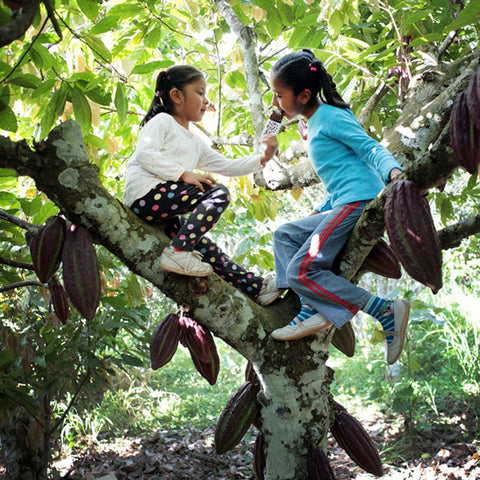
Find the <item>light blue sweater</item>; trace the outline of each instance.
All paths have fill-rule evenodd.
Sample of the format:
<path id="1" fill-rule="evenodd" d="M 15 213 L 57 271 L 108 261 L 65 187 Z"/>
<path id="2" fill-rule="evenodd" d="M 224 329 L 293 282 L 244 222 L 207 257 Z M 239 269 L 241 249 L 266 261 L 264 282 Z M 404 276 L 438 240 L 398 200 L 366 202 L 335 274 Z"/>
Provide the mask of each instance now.
<path id="1" fill-rule="evenodd" d="M 317 210 L 321 210 L 357 201 L 374 199 L 389 181 L 390 172 L 394 167 L 403 170 L 389 151 L 373 138 L 369 136 L 349 109 L 344 109 L 321 103 L 316 111 L 308 121 L 308 152 L 309 158 L 318 176 L 326 188 L 328 196 L 323 203 Z"/>

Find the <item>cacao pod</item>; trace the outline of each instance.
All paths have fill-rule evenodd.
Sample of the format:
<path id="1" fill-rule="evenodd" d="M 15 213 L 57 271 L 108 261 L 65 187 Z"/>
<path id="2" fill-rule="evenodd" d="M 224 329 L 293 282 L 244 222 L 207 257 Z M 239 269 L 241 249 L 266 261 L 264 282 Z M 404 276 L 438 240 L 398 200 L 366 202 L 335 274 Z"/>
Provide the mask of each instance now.
<path id="1" fill-rule="evenodd" d="M 320 448 L 310 448 L 307 454 L 307 470 L 308 480 L 335 480 L 335 476 L 327 456 L 324 451 Z"/>
<path id="2" fill-rule="evenodd" d="M 480 161 L 480 128 L 474 125 L 467 101 L 467 94 L 464 90 L 456 98 L 453 106 L 450 118 L 449 134 L 456 161 L 462 166 L 471 174 L 478 172 Z"/>
<path id="3" fill-rule="evenodd" d="M 442 256 L 439 238 L 435 227 L 428 202 L 422 194 L 416 183 L 410 180 L 397 180 L 388 188 L 385 206 L 385 225 L 392 249 L 409 275 L 416 280 L 431 288 L 432 292 L 436 294 L 442 286 Z"/>
<path id="4" fill-rule="evenodd" d="M 201 362 L 208 362 L 210 359 L 210 352 L 212 348 L 216 348 L 215 342 L 210 330 L 206 327 L 200 324 L 195 320 L 189 317 L 182 315 L 179 321 L 182 326 L 182 342 L 189 350 L 192 356 L 196 356 Z"/>
<path id="5" fill-rule="evenodd" d="M 340 328 L 335 330 L 331 340 L 332 345 L 348 357 L 353 357 L 355 350 L 355 333 L 352 326 L 349 321 Z"/>
<path id="6" fill-rule="evenodd" d="M 250 381 L 253 383 L 259 384 L 259 381 L 255 371 L 253 367 L 253 364 L 249 361 L 248 360 L 245 369 L 245 381 Z"/>
<path id="7" fill-rule="evenodd" d="M 259 390 L 259 386 L 251 382 L 247 381 L 237 389 L 227 402 L 221 413 L 216 426 L 215 435 L 215 447 L 218 454 L 225 453 L 239 443 L 258 414 L 260 406 L 257 400 L 257 394 Z"/>
<path id="8" fill-rule="evenodd" d="M 335 417 L 330 429 L 330 431 L 340 447 L 344 449 L 351 459 L 359 466 L 366 471 L 376 476 L 383 476 L 383 470 L 381 460 L 378 451 L 369 435 L 360 422 L 347 412 L 345 408 L 335 401 L 334 406 Z"/>
<path id="9" fill-rule="evenodd" d="M 255 478 L 258 480 L 264 480 L 264 472 L 266 464 L 265 452 L 264 445 L 264 435 L 262 432 L 258 432 L 255 440 L 253 452 L 253 462 Z"/>
<path id="10" fill-rule="evenodd" d="M 220 362 L 218 354 L 216 347 L 209 351 L 209 359 L 207 362 L 203 362 L 198 356 L 194 355 L 190 352 L 193 364 L 202 377 L 206 379 L 210 385 L 214 385 L 217 380 L 220 367 Z"/>
<path id="11" fill-rule="evenodd" d="M 477 130 L 480 130 L 480 68 L 478 68 L 475 73 L 471 78 L 468 85 L 466 92 L 467 104 L 471 119 Z"/>
<path id="12" fill-rule="evenodd" d="M 62 257 L 63 267 L 63 276 L 64 286 L 68 296 L 72 303 L 84 318 L 91 320 L 93 319 L 101 298 L 101 281 L 98 261 L 95 248 L 93 244 L 92 238 L 88 230 L 81 226 L 72 225 L 67 231 L 65 239 Z"/>
<path id="13" fill-rule="evenodd" d="M 192 318 L 183 315 L 179 320 L 181 330 L 180 341 L 189 351 L 193 363 L 198 372 L 207 380 L 210 385 L 214 385 L 216 383 L 220 367 L 220 362 L 214 338 L 208 328 L 202 326 Z"/>
<path id="14" fill-rule="evenodd" d="M 63 246 L 66 234 L 66 222 L 61 216 L 50 216 L 36 234 L 31 237 L 28 242 L 30 250 L 34 270 L 39 279 L 42 283 L 47 283 L 58 269 L 61 263 Z"/>
<path id="15" fill-rule="evenodd" d="M 177 349 L 181 333 L 181 326 L 178 315 L 171 313 L 166 316 L 156 327 L 151 337 L 150 344 L 150 350 L 151 368 L 154 370 L 160 368 L 166 364 L 171 360 Z"/>
<path id="16" fill-rule="evenodd" d="M 400 262 L 393 251 L 385 240 L 381 238 L 379 239 L 363 262 L 362 268 L 374 273 L 390 278 L 398 279 L 401 278 L 401 273 Z"/>
<path id="17" fill-rule="evenodd" d="M 70 315 L 70 312 L 68 298 L 65 290 L 63 286 L 60 282 L 56 281 L 50 281 L 49 285 L 53 307 L 56 315 L 63 324 L 65 324 Z"/>

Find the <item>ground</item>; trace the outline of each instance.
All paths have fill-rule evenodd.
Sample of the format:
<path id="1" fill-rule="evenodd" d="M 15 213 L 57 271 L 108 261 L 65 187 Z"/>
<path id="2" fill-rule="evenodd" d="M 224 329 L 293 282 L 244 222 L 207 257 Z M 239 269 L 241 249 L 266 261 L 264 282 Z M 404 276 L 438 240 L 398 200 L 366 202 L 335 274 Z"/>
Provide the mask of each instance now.
<path id="1" fill-rule="evenodd" d="M 243 440 L 233 451 L 220 455 L 215 454 L 213 443 L 214 429 L 203 431 L 188 430 L 178 431 L 159 431 L 150 437 L 118 439 L 114 442 L 101 442 L 94 448 L 84 448 L 71 455 L 56 461 L 54 465 L 64 480 L 92 480 L 111 474 L 109 479 L 130 480 L 253 480 L 252 463 L 252 449 L 256 432 L 253 426 Z M 406 438 L 399 427 L 397 419 L 374 415 L 365 410 L 359 419 L 377 444 L 381 446 L 385 474 L 383 478 L 390 480 L 480 480 L 480 433 L 468 429 L 477 428 L 476 422 L 469 424 L 463 419 L 447 427 L 429 429 Z M 337 480 L 364 480 L 375 478 L 355 465 L 333 439 L 329 438 L 328 455 Z"/>

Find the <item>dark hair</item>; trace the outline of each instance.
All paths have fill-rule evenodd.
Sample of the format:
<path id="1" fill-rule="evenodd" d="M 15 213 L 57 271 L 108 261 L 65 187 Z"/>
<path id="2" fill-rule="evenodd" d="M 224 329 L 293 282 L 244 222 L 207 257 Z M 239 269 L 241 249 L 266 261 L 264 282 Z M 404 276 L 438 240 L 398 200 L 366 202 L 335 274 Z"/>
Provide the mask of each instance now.
<path id="1" fill-rule="evenodd" d="M 300 51 L 288 54 L 278 60 L 273 66 L 272 73 L 279 81 L 287 87 L 293 90 L 294 95 L 298 95 L 305 89 L 310 90 L 312 95 L 310 102 L 314 102 L 318 95 L 323 102 L 341 108 L 349 108 L 349 106 L 342 98 L 336 90 L 336 85 L 320 60 L 318 60 L 310 50 L 302 49 Z"/>
<path id="2" fill-rule="evenodd" d="M 173 114 L 173 105 L 170 96 L 170 92 L 173 88 L 177 88 L 182 91 L 186 85 L 204 76 L 197 68 L 187 65 L 179 65 L 173 66 L 159 73 L 157 77 L 155 91 L 153 100 L 149 109 L 141 123 L 141 126 L 145 125 L 148 121 L 158 114 L 164 112 L 169 114 Z"/>

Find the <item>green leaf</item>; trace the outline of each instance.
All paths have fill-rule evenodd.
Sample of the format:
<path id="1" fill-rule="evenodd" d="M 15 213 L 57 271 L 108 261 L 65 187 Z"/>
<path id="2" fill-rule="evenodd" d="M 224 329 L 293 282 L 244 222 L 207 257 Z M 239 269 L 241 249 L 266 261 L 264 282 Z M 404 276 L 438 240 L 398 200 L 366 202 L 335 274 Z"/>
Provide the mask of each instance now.
<path id="1" fill-rule="evenodd" d="M 119 21 L 120 21 L 118 16 L 113 16 L 109 14 L 108 16 L 102 19 L 93 26 L 89 31 L 90 35 L 96 35 L 115 30 L 118 28 Z"/>
<path id="2" fill-rule="evenodd" d="M 114 103 L 118 114 L 120 123 L 122 124 L 126 121 L 127 115 L 128 106 L 128 102 L 125 89 L 125 85 L 121 82 L 118 82 L 117 87 L 115 93 Z"/>
<path id="3" fill-rule="evenodd" d="M 31 88 L 34 89 L 38 87 L 41 82 L 39 78 L 34 75 L 30 74 L 25 74 L 23 75 L 16 75 L 8 79 L 7 82 L 16 85 L 27 88 Z"/>
<path id="4" fill-rule="evenodd" d="M 126 364 L 132 366 L 138 367 L 142 367 L 145 365 L 144 361 L 136 357 L 129 355 L 125 354 L 121 354 L 121 356 L 123 364 Z"/>
<path id="5" fill-rule="evenodd" d="M 480 2 L 472 0 L 460 13 L 457 19 L 452 22 L 444 29 L 444 33 L 447 33 L 451 31 L 456 30 L 462 27 L 469 25 L 478 25 L 480 12 Z"/>
<path id="6" fill-rule="evenodd" d="M 138 65 L 135 66 L 132 71 L 132 74 L 136 74 L 140 75 L 147 74 L 151 73 L 155 71 L 165 69 L 169 67 L 175 63 L 169 60 L 163 60 L 161 61 L 155 61 L 144 64 Z"/>
<path id="7" fill-rule="evenodd" d="M 100 37 L 86 33 L 84 33 L 83 36 L 84 39 L 90 48 L 93 52 L 94 56 L 98 59 L 103 62 L 112 62 L 112 57 L 111 53 L 105 45 L 103 41 Z"/>
<path id="8" fill-rule="evenodd" d="M 57 205 L 50 201 L 46 202 L 46 203 L 42 204 L 37 213 L 32 217 L 32 222 L 38 225 L 42 225 L 46 220 L 46 219 L 59 213 L 59 209 Z M 37 197 L 40 198 L 42 197 Z"/>
<path id="9" fill-rule="evenodd" d="M 93 20 L 97 17 L 99 10 L 99 3 L 93 0 L 77 0 L 78 5 L 81 10 L 89 19 Z"/>
<path id="10" fill-rule="evenodd" d="M 52 91 L 56 83 L 55 79 L 50 79 L 40 83 L 31 94 L 30 97 L 33 100 L 38 98 L 42 98 L 43 99 L 49 93 Z"/>
<path id="11" fill-rule="evenodd" d="M 18 125 L 15 113 L 13 111 L 10 107 L 4 105 L 4 109 L 0 109 L 0 130 L 8 131 L 12 132 L 16 132 L 18 128 Z"/>
<path id="12" fill-rule="evenodd" d="M 67 89 L 66 84 L 62 84 L 61 88 L 54 93 L 51 98 L 46 108 L 41 120 L 41 130 L 42 138 L 45 138 L 48 134 L 54 123 L 63 112 L 65 105 L 67 97 Z"/>
<path id="13" fill-rule="evenodd" d="M 90 104 L 89 104 L 85 95 L 81 89 L 75 86 L 71 90 L 70 94 L 73 106 L 73 109 L 76 120 L 80 123 L 83 133 L 86 133 L 90 130 L 92 117 Z"/>
<path id="14" fill-rule="evenodd" d="M 24 212 L 26 216 L 31 217 L 36 214 L 39 210 L 41 206 L 42 202 L 42 197 L 38 196 L 29 201 L 29 200 L 24 198 L 20 198 L 19 201 L 23 211 Z"/>

